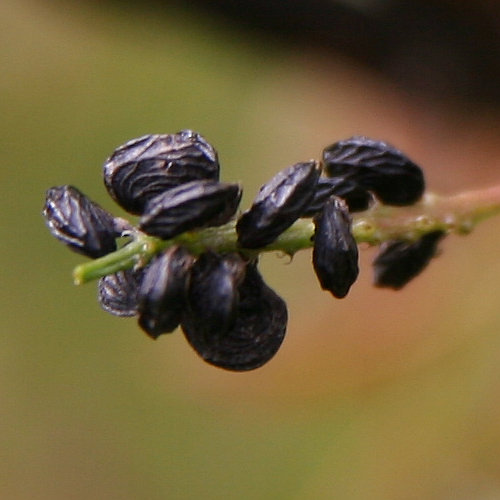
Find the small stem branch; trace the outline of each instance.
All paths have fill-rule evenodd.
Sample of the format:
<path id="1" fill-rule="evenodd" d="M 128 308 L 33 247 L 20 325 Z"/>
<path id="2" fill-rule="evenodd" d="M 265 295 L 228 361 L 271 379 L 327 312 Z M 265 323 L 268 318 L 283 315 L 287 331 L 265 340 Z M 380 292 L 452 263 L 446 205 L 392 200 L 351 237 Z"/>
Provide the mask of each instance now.
<path id="1" fill-rule="evenodd" d="M 466 192 L 448 197 L 428 194 L 418 203 L 409 207 L 395 207 L 377 204 L 365 212 L 357 214 L 353 217 L 353 233 L 358 243 L 364 242 L 374 245 L 394 239 L 415 240 L 427 233 L 438 230 L 460 234 L 467 234 L 482 220 L 500 214 L 500 185 L 486 189 Z M 183 245 L 196 255 L 210 249 L 219 252 L 239 252 L 251 257 L 267 251 L 280 251 L 291 255 L 300 250 L 312 247 L 313 243 L 314 225 L 311 219 L 299 219 L 272 243 L 264 248 L 256 250 L 243 249 L 238 246 L 234 220 L 222 226 L 203 229 L 195 232 L 188 232 L 168 241 L 149 236 L 139 231 L 132 231 L 132 240 L 120 249 L 105 256 L 77 266 L 73 274 L 75 284 L 82 284 L 109 274 L 136 266 L 142 266 L 163 249 L 173 245 Z"/>
<path id="2" fill-rule="evenodd" d="M 121 270 L 131 268 L 146 261 L 147 255 L 152 256 L 161 250 L 161 240 L 142 234 L 122 248 L 105 256 L 80 265 L 74 269 L 73 274 L 75 284 L 81 284 Z"/>

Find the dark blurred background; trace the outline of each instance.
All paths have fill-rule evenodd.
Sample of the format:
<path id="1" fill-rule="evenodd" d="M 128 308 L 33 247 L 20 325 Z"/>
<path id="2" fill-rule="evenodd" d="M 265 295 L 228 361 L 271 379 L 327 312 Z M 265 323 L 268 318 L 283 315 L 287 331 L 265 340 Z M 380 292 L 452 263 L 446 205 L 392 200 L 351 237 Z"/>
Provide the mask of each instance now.
<path id="1" fill-rule="evenodd" d="M 290 315 L 287 337 L 278 355 L 264 368 L 239 375 L 204 365 L 178 332 L 153 342 L 131 320 L 110 317 L 96 306 L 95 285 L 72 286 L 71 269 L 83 260 L 52 239 L 40 215 L 47 187 L 71 183 L 118 215 L 102 184 L 102 162 L 121 142 L 148 133 L 170 133 L 189 127 L 202 133 L 219 150 L 223 179 L 244 183 L 243 208 L 249 205 L 259 186 L 280 169 L 297 161 L 318 157 L 325 145 L 358 133 L 390 141 L 424 167 L 430 190 L 446 194 L 500 183 L 499 6 L 495 1 L 310 0 L 270 1 L 71 2 L 32 0 L 4 0 L 0 5 L 0 140 L 3 220 L 0 370 L 0 497 L 8 499 L 266 498 L 307 499 L 500 499 L 500 320 L 497 285 L 500 274 L 498 220 L 486 221 L 467 237 L 450 236 L 427 271 L 400 292 L 375 289 L 370 283 L 374 248 L 361 251 L 361 277 L 342 302 L 321 291 L 311 268 L 309 251 L 300 253 L 293 261 L 268 254 L 261 264 L 267 280 L 287 301 Z"/>
<path id="2" fill-rule="evenodd" d="M 462 100 L 461 105 L 500 105 L 500 91 L 498 87 L 500 51 L 498 32 L 500 25 L 500 7 L 498 2 L 487 2 L 428 0 L 409 2 L 405 0 L 290 0 L 286 2 L 275 0 L 236 1 L 231 0 L 192 0 L 191 4 L 206 16 L 223 19 L 229 29 L 237 28 L 251 34 L 268 38 L 272 42 L 281 41 L 294 50 L 312 50 L 334 58 L 341 54 L 379 75 L 384 76 L 409 95 L 417 93 L 426 99 L 440 100 Z M 185 5 L 185 2 L 173 0 L 166 5 Z"/>

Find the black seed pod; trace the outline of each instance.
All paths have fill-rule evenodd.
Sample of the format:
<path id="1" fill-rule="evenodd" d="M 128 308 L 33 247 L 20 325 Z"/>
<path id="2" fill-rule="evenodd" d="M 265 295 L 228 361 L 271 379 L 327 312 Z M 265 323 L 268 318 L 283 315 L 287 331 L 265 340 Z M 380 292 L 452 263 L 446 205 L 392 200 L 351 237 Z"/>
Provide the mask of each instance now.
<path id="1" fill-rule="evenodd" d="M 215 336 L 223 337 L 234 324 L 239 301 L 239 293 L 238 288 L 245 274 L 246 263 L 236 254 L 219 255 L 213 252 L 206 252 L 200 256 L 192 268 L 188 297 L 189 301 L 189 309 L 187 314 L 195 317 L 194 321 L 199 325 L 199 334 L 203 333 L 208 338 Z"/>
<path id="2" fill-rule="evenodd" d="M 226 223 L 236 211 L 241 198 L 241 190 L 238 184 L 221 183 L 214 181 L 193 181 L 174 188 L 150 200 L 146 206 L 145 213 L 140 219 L 139 228 L 148 234 L 162 238 L 168 239 L 187 231 L 203 227 L 220 225 Z"/>
<path id="3" fill-rule="evenodd" d="M 326 202 L 322 211 L 314 219 L 315 229 L 313 255 L 313 265 L 322 288 L 330 291 L 336 298 L 342 298 L 346 296 L 351 286 L 357 278 L 359 272 L 358 263 L 358 248 L 351 231 L 351 219 L 347 208 L 344 202 L 338 198 L 332 197 Z"/>
<path id="4" fill-rule="evenodd" d="M 195 180 L 219 180 L 219 164 L 216 151 L 201 135 L 189 130 L 185 130 L 175 134 L 161 135 L 148 135 L 130 141 L 118 148 L 104 164 L 104 182 L 111 196 L 126 210 L 135 214 L 142 214 L 147 203 L 154 197 L 178 185 Z"/>
<path id="5" fill-rule="evenodd" d="M 368 209 L 373 198 L 371 194 L 365 189 L 361 187 L 355 182 L 351 180 L 346 180 L 342 178 L 326 178 L 319 178 L 313 198 L 309 204 L 302 217 L 311 217 L 322 210 L 325 203 L 331 196 L 337 196 L 345 201 L 350 212 L 364 211 Z"/>
<path id="6" fill-rule="evenodd" d="M 444 236 L 446 232 L 440 231 L 434 231 L 423 236 L 415 242 L 399 241 L 386 242 L 381 245 L 380 251 L 373 263 L 375 275 L 374 280 L 374 284 L 379 287 L 385 287 L 397 290 L 402 288 L 411 280 L 423 271 L 437 252 L 437 246 L 439 242 Z"/>
<path id="7" fill-rule="evenodd" d="M 294 223 L 302 214 L 313 197 L 320 173 L 320 169 L 317 163 L 313 161 L 298 163 L 281 171 L 261 188 L 250 209 L 243 214 L 238 221 L 236 228 L 238 236 L 238 242 L 242 248 L 259 248 L 267 245 L 274 241 L 280 234 Z"/>
<path id="8" fill-rule="evenodd" d="M 138 314 L 138 293 L 143 275 L 143 269 L 133 270 L 129 269 L 102 277 L 98 283 L 98 299 L 99 303 L 104 310 L 116 316 L 129 317 Z"/>
<path id="9" fill-rule="evenodd" d="M 190 268 L 194 262 L 194 258 L 184 247 L 170 247 L 150 263 L 145 271 L 144 276 L 138 294 L 139 325 L 145 332 L 153 338 L 157 338 L 160 334 L 172 332 L 179 325 L 186 303 L 186 294 Z"/>
<path id="10" fill-rule="evenodd" d="M 352 138 L 335 143 L 323 150 L 323 162 L 326 174 L 331 177 L 339 177 L 352 180 L 361 187 L 373 192 L 384 203 L 391 205 L 411 205 L 420 199 L 425 189 L 425 184 L 422 170 L 401 152 L 385 142 L 374 140 L 364 137 L 352 137 Z"/>
<path id="11" fill-rule="evenodd" d="M 115 219 L 111 214 L 89 199 L 75 187 L 66 185 L 52 188 L 47 191 L 43 214 L 50 232 L 74 251 L 92 258 L 100 257 L 116 250 L 116 243 L 115 238 L 120 235 L 115 226 Z"/>
<path id="12" fill-rule="evenodd" d="M 272 358 L 278 350 L 285 336 L 287 321 L 287 311 L 285 302 L 271 289 L 264 282 L 257 269 L 256 265 L 248 265 L 245 277 L 239 288 L 240 298 L 235 323 L 226 333 L 223 337 L 215 336 L 207 337 L 194 317 L 188 316 L 182 320 L 182 328 L 189 343 L 202 358 L 208 363 L 228 370 L 239 371 L 246 371 L 260 367 Z"/>

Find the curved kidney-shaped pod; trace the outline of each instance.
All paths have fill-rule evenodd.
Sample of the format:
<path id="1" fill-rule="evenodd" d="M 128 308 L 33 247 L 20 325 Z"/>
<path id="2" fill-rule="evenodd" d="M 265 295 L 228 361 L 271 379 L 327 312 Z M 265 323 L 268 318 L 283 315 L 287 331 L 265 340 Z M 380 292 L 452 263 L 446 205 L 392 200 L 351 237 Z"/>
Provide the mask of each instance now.
<path id="1" fill-rule="evenodd" d="M 374 271 L 374 284 L 379 287 L 385 287 L 399 290 L 424 270 L 431 260 L 436 255 L 438 242 L 445 236 L 445 232 L 441 231 L 433 231 L 423 236 L 418 240 L 414 242 L 402 241 L 396 241 L 386 242 L 381 245 L 380 251 L 373 263 Z"/>
<path id="2" fill-rule="evenodd" d="M 350 288 L 357 278 L 359 272 L 358 263 L 358 248 L 351 231 L 351 218 L 345 204 L 341 199 L 333 197 L 326 202 L 322 211 L 314 217 L 315 228 L 313 254 L 313 266 L 322 288 L 329 291 L 337 298 L 342 298 L 346 296 Z"/>
<path id="3" fill-rule="evenodd" d="M 194 262 L 194 257 L 183 247 L 175 246 L 168 249 L 157 257 L 150 263 L 145 271 L 138 294 L 139 326 L 150 336 L 156 339 L 160 334 L 172 332 L 179 325 L 186 303 L 187 284 L 191 267 Z"/>
<path id="4" fill-rule="evenodd" d="M 333 177 L 339 177 L 352 180 L 361 187 L 373 192 L 383 203 L 396 206 L 411 205 L 420 199 L 425 189 L 425 183 L 422 170 L 403 153 L 387 143 L 361 136 L 356 136 L 335 143 L 324 149 L 322 159 L 326 175 Z"/>
<path id="5" fill-rule="evenodd" d="M 245 274 L 246 263 L 239 255 L 235 254 L 220 255 L 213 252 L 206 252 L 201 255 L 192 268 L 188 295 L 189 307 L 187 314 L 193 318 L 207 338 L 215 336 L 224 336 L 233 325 L 236 318 L 239 300 L 239 287 Z"/>
<path id="6" fill-rule="evenodd" d="M 92 258 L 100 257 L 116 250 L 116 237 L 120 236 L 115 219 L 112 215 L 97 204 L 93 202 L 77 189 L 69 185 L 47 189 L 45 204 L 42 212 L 51 233 L 71 249 L 76 252 Z"/>
<path id="7" fill-rule="evenodd" d="M 131 213 L 142 214 L 148 201 L 160 194 L 181 184 L 195 180 L 219 180 L 219 164 L 217 154 L 214 148 L 199 134 L 190 130 L 184 130 L 175 134 L 165 134 L 147 135 L 130 141 L 116 149 L 110 158 L 106 160 L 103 168 L 104 182 L 108 191 L 118 204 Z"/>
<path id="8" fill-rule="evenodd" d="M 267 362 L 276 354 L 285 336 L 287 321 L 287 310 L 285 302 L 270 288 L 265 284 L 257 269 L 256 264 L 249 264 L 245 276 L 239 288 L 239 301 L 236 318 L 233 326 L 222 337 L 216 336 L 207 337 L 194 317 L 187 315 L 183 320 L 181 325 L 188 341 L 193 348 L 206 362 L 224 369 L 235 371 L 246 371 L 258 368 Z"/>
<path id="9" fill-rule="evenodd" d="M 277 237 L 300 217 L 313 197 L 318 179 L 321 171 L 317 162 L 311 161 L 295 164 L 281 171 L 262 187 L 249 210 L 242 214 L 237 223 L 236 229 L 240 246 L 246 248 L 259 248 L 267 245 L 274 241 Z"/>
<path id="10" fill-rule="evenodd" d="M 349 179 L 337 178 L 319 177 L 313 198 L 302 215 L 302 217 L 311 217 L 320 212 L 328 199 L 332 196 L 336 196 L 344 200 L 347 205 L 350 212 L 355 212 L 367 210 L 373 200 L 371 193 L 367 190 L 361 187 L 355 182 Z"/>
<path id="11" fill-rule="evenodd" d="M 203 227 L 220 225 L 225 223 L 235 214 L 241 198 L 241 189 L 238 184 L 222 183 L 215 181 L 193 181 L 174 188 L 150 200 L 146 206 L 145 212 L 139 221 L 139 228 L 147 234 L 166 239 L 172 238 L 177 235 L 190 230 Z"/>
<path id="12" fill-rule="evenodd" d="M 98 282 L 98 301 L 101 307 L 106 311 L 117 316 L 128 317 L 135 316 L 138 312 L 138 292 L 144 273 L 143 269 L 134 270 L 128 269 L 112 274 L 100 278 Z"/>

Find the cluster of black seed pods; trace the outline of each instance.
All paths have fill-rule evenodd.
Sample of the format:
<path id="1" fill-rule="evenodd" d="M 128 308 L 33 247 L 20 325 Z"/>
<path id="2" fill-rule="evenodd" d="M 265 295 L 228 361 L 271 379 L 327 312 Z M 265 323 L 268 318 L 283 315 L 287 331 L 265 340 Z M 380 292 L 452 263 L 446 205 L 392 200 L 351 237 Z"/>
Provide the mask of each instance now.
<path id="1" fill-rule="evenodd" d="M 139 231 L 166 241 L 186 232 L 224 224 L 235 218 L 238 249 L 231 253 L 220 253 L 214 248 L 195 256 L 183 245 L 171 245 L 145 265 L 104 276 L 98 282 L 98 300 L 103 309 L 117 316 L 137 316 L 140 327 L 152 338 L 174 331 L 180 325 L 188 342 L 206 362 L 235 372 L 255 369 L 270 360 L 278 350 L 284 338 L 287 322 L 287 305 L 264 281 L 258 270 L 258 251 L 274 241 L 299 218 L 311 217 L 315 226 L 312 260 L 321 287 L 339 298 L 345 297 L 358 275 L 358 247 L 351 230 L 351 213 L 367 210 L 373 203 L 401 206 L 415 204 L 426 189 L 422 171 L 402 153 L 386 143 L 362 137 L 353 137 L 326 147 L 320 161 L 300 162 L 281 171 L 262 187 L 250 208 L 241 214 L 237 213 L 242 191 L 238 184 L 220 182 L 217 152 L 202 136 L 188 129 L 175 134 L 149 135 L 128 142 L 117 149 L 104 164 L 104 183 L 111 197 L 129 213 L 140 216 L 137 226 L 112 215 L 72 186 L 53 187 L 47 191 L 43 213 L 51 233 L 73 250 L 94 259 L 117 250 L 116 238 Z M 437 231 L 426 235 L 416 242 L 396 241 L 383 243 L 374 263 L 376 285 L 399 289 L 420 272 L 436 252 L 437 245 L 444 233 Z"/>

